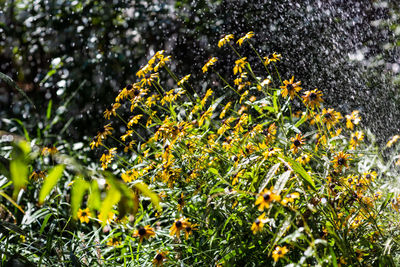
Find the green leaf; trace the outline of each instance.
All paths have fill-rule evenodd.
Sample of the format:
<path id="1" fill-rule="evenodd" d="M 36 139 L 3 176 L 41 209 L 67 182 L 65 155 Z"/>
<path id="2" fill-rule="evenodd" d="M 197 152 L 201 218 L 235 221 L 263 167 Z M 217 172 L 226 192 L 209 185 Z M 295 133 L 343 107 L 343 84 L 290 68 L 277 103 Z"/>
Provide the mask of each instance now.
<path id="1" fill-rule="evenodd" d="M 90 193 L 88 201 L 88 206 L 90 210 L 100 210 L 101 206 L 101 197 L 100 192 L 97 181 L 95 180 L 93 180 L 91 184 L 90 191 Z"/>
<path id="2" fill-rule="evenodd" d="M 262 191 L 269 182 L 270 180 L 274 175 L 278 169 L 280 167 L 281 163 L 277 163 L 271 167 L 268 172 L 266 176 L 266 177 L 262 183 L 259 188 L 259 194 Z"/>
<path id="3" fill-rule="evenodd" d="M 49 173 L 45 179 L 39 195 L 39 204 L 43 204 L 44 201 L 47 196 L 51 191 L 61 177 L 65 168 L 65 165 L 60 164 L 51 169 Z"/>
<path id="4" fill-rule="evenodd" d="M 25 138 L 27 141 L 31 141 L 30 140 L 29 134 L 24 124 L 21 120 L 15 118 L 11 119 L 16 122 L 21 126 L 24 133 Z"/>
<path id="5" fill-rule="evenodd" d="M 214 168 L 209 168 L 208 171 L 213 174 L 217 176 L 219 176 L 218 170 L 217 170 Z"/>
<path id="6" fill-rule="evenodd" d="M 50 100 L 48 104 L 46 115 L 47 120 L 49 120 L 51 116 L 52 102 L 52 100 Z"/>
<path id="7" fill-rule="evenodd" d="M 90 187 L 90 183 L 78 177 L 79 178 L 76 178 L 72 186 L 71 199 L 71 209 L 72 215 L 74 219 L 77 219 L 77 213 L 79 208 L 80 208 L 83 197 L 85 193 Z"/>
<path id="8" fill-rule="evenodd" d="M 290 177 L 291 173 L 291 171 L 289 170 L 280 175 L 279 179 L 276 182 L 274 186 L 274 193 L 278 195 L 279 195 L 285 186 Z"/>
<path id="9" fill-rule="evenodd" d="M 113 206 L 119 202 L 121 198 L 121 192 L 115 186 L 111 186 L 110 190 L 106 192 L 108 193 L 107 194 L 101 205 L 100 213 L 106 216 L 108 215 L 110 211 L 112 211 Z M 103 220 L 103 224 L 106 224 L 107 220 Z"/>
<path id="10" fill-rule="evenodd" d="M 32 101 L 26 94 L 11 78 L 5 74 L 1 72 L 0 73 L 0 80 L 2 80 L 6 83 L 11 87 L 15 89 L 25 97 L 32 106 L 36 109 L 36 107 Z"/>
<path id="11" fill-rule="evenodd" d="M 145 183 L 140 182 L 135 184 L 134 183 L 134 187 L 138 189 L 141 193 L 147 197 L 149 197 L 156 209 L 160 211 L 162 209 L 159 203 L 160 201 L 158 195 L 151 191 Z"/>
<path id="12" fill-rule="evenodd" d="M 50 214 L 47 214 L 44 220 L 40 229 L 39 233 L 42 234 L 48 222 L 48 221 L 52 215 L 52 213 L 48 213 Z"/>
<path id="13" fill-rule="evenodd" d="M 295 127 L 297 128 L 301 125 L 307 120 L 307 116 L 303 116 L 301 119 L 296 122 Z"/>
<path id="14" fill-rule="evenodd" d="M 12 160 L 10 164 L 10 171 L 12 180 L 14 185 L 13 198 L 14 199 L 16 199 L 18 194 L 21 189 L 25 187 L 28 181 L 27 179 L 28 173 L 28 167 L 26 163 L 20 158 L 19 158 Z"/>
<path id="15" fill-rule="evenodd" d="M 299 163 L 292 159 L 288 157 L 284 157 L 284 160 L 280 158 L 283 162 L 284 161 L 286 160 L 295 172 L 299 174 L 303 179 L 308 184 L 315 190 L 316 190 L 315 184 L 312 178 L 311 177 L 304 169 Z"/>

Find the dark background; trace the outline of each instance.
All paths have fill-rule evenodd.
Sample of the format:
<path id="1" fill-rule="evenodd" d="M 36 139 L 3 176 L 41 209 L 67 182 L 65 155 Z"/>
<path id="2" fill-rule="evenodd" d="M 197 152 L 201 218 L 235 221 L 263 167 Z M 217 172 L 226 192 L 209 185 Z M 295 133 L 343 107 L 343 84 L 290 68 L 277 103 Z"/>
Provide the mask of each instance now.
<path id="1" fill-rule="evenodd" d="M 180 77 L 192 72 L 191 80 L 199 94 L 203 89 L 202 82 L 213 78 L 201 73 L 201 67 L 213 55 L 225 60 L 216 65 L 220 73 L 227 77 L 231 75 L 235 55 L 226 48 L 218 49 L 217 42 L 224 34 L 233 33 L 237 39 L 248 31 L 255 31 L 254 44 L 264 56 L 276 51 L 284 56 L 278 67 L 283 78 L 288 79 L 293 75 L 302 82 L 304 90 L 318 88 L 323 91 L 326 103 L 344 113 L 348 113 L 355 109 L 360 110 L 364 124 L 374 132 L 380 141 L 384 141 L 390 136 L 399 132 L 400 124 L 399 91 L 397 81 L 399 69 L 398 47 L 400 30 L 397 17 L 398 9 L 396 2 L 383 1 L 230 1 L 57 1 L 24 1 L 0 1 L 0 71 L 12 77 L 34 102 L 38 109 L 33 108 L 22 95 L 4 83 L 0 83 L 0 129 L 16 131 L 5 118 L 19 118 L 33 135 L 44 126 L 48 103 L 52 99 L 53 109 L 61 118 L 51 129 L 53 143 L 60 140 L 79 141 L 85 136 L 93 136 L 104 123 L 102 112 L 113 102 L 117 92 L 127 84 L 135 81 L 135 73 L 156 50 L 165 49 L 173 58 L 172 67 Z M 238 50 L 251 60 L 255 57 L 247 46 Z M 59 109 L 67 100 L 71 99 L 66 109 Z M 63 128 L 64 135 L 58 135 Z"/>

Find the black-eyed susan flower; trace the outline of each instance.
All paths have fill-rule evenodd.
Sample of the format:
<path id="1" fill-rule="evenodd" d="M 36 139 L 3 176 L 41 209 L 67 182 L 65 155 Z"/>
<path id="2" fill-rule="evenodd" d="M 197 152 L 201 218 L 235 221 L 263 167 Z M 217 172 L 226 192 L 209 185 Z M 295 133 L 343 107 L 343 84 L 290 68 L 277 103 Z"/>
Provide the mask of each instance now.
<path id="1" fill-rule="evenodd" d="M 207 69 L 214 65 L 217 61 L 218 59 L 216 57 L 212 57 L 212 58 L 208 60 L 204 66 L 202 68 L 203 73 L 207 72 L 209 70 Z"/>
<path id="2" fill-rule="evenodd" d="M 139 115 L 132 116 L 129 120 L 128 124 L 127 125 L 128 128 L 131 128 L 134 124 L 138 124 L 140 119 L 142 118 L 143 114 L 139 114 Z"/>
<path id="3" fill-rule="evenodd" d="M 45 156 L 50 155 L 56 155 L 54 154 L 58 153 L 58 149 L 52 144 L 47 144 L 46 146 L 42 148 L 41 154 Z"/>
<path id="4" fill-rule="evenodd" d="M 155 65 L 154 70 L 155 71 L 157 72 L 158 71 L 163 67 L 165 66 L 167 62 L 169 62 L 171 60 L 171 56 L 164 56 L 158 60 L 160 61 Z"/>
<path id="5" fill-rule="evenodd" d="M 152 262 L 154 266 L 163 266 L 164 261 L 166 260 L 166 255 L 169 253 L 166 251 L 157 251 L 157 253 L 153 259 Z"/>
<path id="6" fill-rule="evenodd" d="M 184 230 L 189 224 L 189 221 L 188 223 L 187 219 L 181 217 L 181 218 L 175 220 L 175 221 L 170 229 L 170 235 L 173 236 L 175 235 L 178 239 L 180 236 L 180 231 Z"/>
<path id="7" fill-rule="evenodd" d="M 300 194 L 298 192 L 294 192 L 294 193 L 287 194 L 281 202 L 282 205 L 286 206 L 290 203 L 293 203 L 294 201 L 294 199 L 296 199 L 300 197 Z"/>
<path id="8" fill-rule="evenodd" d="M 114 158 L 114 156 L 117 152 L 117 148 L 110 148 L 107 152 L 102 155 L 100 159 L 101 163 L 103 169 L 105 169 L 109 166 L 107 165 L 110 164 Z"/>
<path id="9" fill-rule="evenodd" d="M 355 149 L 363 140 L 364 139 L 364 135 L 363 132 L 359 131 L 355 131 L 357 132 L 352 133 L 350 139 L 350 147 L 351 149 Z"/>
<path id="10" fill-rule="evenodd" d="M 236 43 L 239 44 L 240 47 L 244 41 L 249 39 L 253 37 L 254 36 L 254 32 L 252 31 L 249 32 L 245 34 L 247 35 L 245 35 L 239 39 L 238 39 Z"/>
<path id="11" fill-rule="evenodd" d="M 361 118 L 358 110 L 354 110 L 350 115 L 346 115 L 346 126 L 347 128 L 352 130 L 354 129 L 354 125 L 358 125 L 361 120 Z"/>
<path id="12" fill-rule="evenodd" d="M 139 172 L 134 169 L 130 169 L 132 170 L 129 170 L 121 174 L 121 178 L 122 178 L 124 182 L 129 183 L 135 180 L 139 177 Z"/>
<path id="13" fill-rule="evenodd" d="M 265 57 L 264 58 L 265 62 L 264 60 L 264 65 L 266 66 L 268 65 L 272 62 L 276 62 L 280 60 L 281 58 L 281 54 L 277 54 L 275 51 L 274 53 Z"/>
<path id="14" fill-rule="evenodd" d="M 45 171 L 38 170 L 34 170 L 36 171 L 33 171 L 29 177 L 30 181 L 31 180 L 37 181 L 38 179 L 45 178 L 47 174 L 46 173 Z"/>
<path id="15" fill-rule="evenodd" d="M 248 62 L 246 61 L 247 57 L 244 57 L 235 61 L 235 65 L 233 69 L 234 74 L 236 75 L 238 73 L 242 73 L 243 70 L 245 66 Z"/>
<path id="16" fill-rule="evenodd" d="M 349 161 L 351 160 L 350 154 L 348 154 L 344 152 L 340 151 L 342 152 L 339 152 L 335 155 L 333 160 L 332 161 L 333 164 L 335 169 L 341 169 L 344 167 L 348 168 Z"/>
<path id="17" fill-rule="evenodd" d="M 225 106 L 221 112 L 219 116 L 220 119 L 223 119 L 224 118 L 227 111 L 231 107 L 232 103 L 233 102 L 228 102 Z"/>
<path id="18" fill-rule="evenodd" d="M 185 200 L 184 195 L 182 192 L 179 198 L 178 198 L 177 202 L 178 206 L 177 204 L 178 211 L 182 212 L 182 210 L 185 205 Z"/>
<path id="19" fill-rule="evenodd" d="M 141 68 L 136 74 L 136 76 L 140 78 L 144 78 L 146 74 L 153 70 L 153 68 L 151 64 L 147 64 Z"/>
<path id="20" fill-rule="evenodd" d="M 204 108 L 204 104 L 205 105 L 207 100 L 213 93 L 214 92 L 210 89 L 209 88 L 200 102 L 202 108 L 203 106 Z"/>
<path id="21" fill-rule="evenodd" d="M 187 240 L 191 234 L 192 234 L 194 230 L 198 230 L 197 226 L 199 225 L 195 224 L 192 224 L 189 222 L 188 222 L 184 229 L 185 239 Z"/>
<path id="22" fill-rule="evenodd" d="M 165 50 L 160 50 L 156 52 L 153 56 L 148 62 L 148 65 L 152 66 L 153 65 L 159 60 L 163 58 L 164 56 L 164 54 Z"/>
<path id="23" fill-rule="evenodd" d="M 218 47 L 220 48 L 231 41 L 233 38 L 234 40 L 234 36 L 233 34 L 230 34 L 226 35 L 218 41 Z"/>
<path id="24" fill-rule="evenodd" d="M 291 148 L 290 146 L 291 151 L 295 154 L 297 153 L 299 148 L 304 144 L 304 142 L 303 138 L 301 134 L 296 134 L 296 136 L 291 138 L 292 139 L 290 139 L 292 143 L 291 144 Z"/>
<path id="25" fill-rule="evenodd" d="M 178 81 L 177 85 L 180 86 L 184 84 L 186 82 L 187 82 L 191 75 L 192 74 L 189 74 L 185 76 Z"/>
<path id="26" fill-rule="evenodd" d="M 302 97 L 305 105 L 310 108 L 314 109 L 316 107 L 320 107 L 320 105 L 323 101 L 322 96 L 323 95 L 322 92 L 316 89 L 315 89 L 311 91 L 306 91 Z"/>
<path id="27" fill-rule="evenodd" d="M 263 213 L 254 221 L 251 227 L 253 234 L 257 234 L 255 233 L 262 231 L 264 225 L 266 221 L 266 215 L 267 214 Z"/>
<path id="28" fill-rule="evenodd" d="M 377 177 L 377 173 L 374 171 L 370 171 L 368 172 L 364 172 L 361 179 L 365 181 L 365 183 L 369 184 L 369 183 L 373 182 L 376 178 Z"/>
<path id="29" fill-rule="evenodd" d="M 396 135 L 392 137 L 391 137 L 389 141 L 387 143 L 386 147 L 388 147 L 388 148 L 393 146 L 400 138 L 400 135 Z"/>
<path id="30" fill-rule="evenodd" d="M 121 245 L 121 242 L 119 238 L 117 237 L 112 237 L 110 238 L 109 238 L 107 242 L 107 246 L 113 247 L 117 247 L 117 246 Z"/>
<path id="31" fill-rule="evenodd" d="M 286 246 L 280 247 L 281 246 L 277 246 L 272 253 L 272 256 L 275 262 L 277 262 L 279 259 L 284 257 L 286 253 L 290 252 L 289 251 Z"/>
<path id="32" fill-rule="evenodd" d="M 94 147 L 98 147 L 98 146 L 102 145 L 102 139 L 98 136 L 96 136 L 92 141 L 90 144 L 91 149 L 92 149 L 93 151 Z"/>
<path id="33" fill-rule="evenodd" d="M 82 223 L 89 223 L 89 218 L 91 215 L 89 208 L 85 208 L 87 209 L 79 209 L 77 213 L 78 218 L 81 222 Z"/>
<path id="34" fill-rule="evenodd" d="M 143 227 L 141 226 L 134 232 L 133 237 L 139 237 L 139 242 L 142 243 L 143 239 L 148 239 L 155 236 L 155 232 L 153 227 L 152 229 L 149 225 L 147 225 Z"/>
<path id="35" fill-rule="evenodd" d="M 116 110 L 122 105 L 119 103 L 115 103 L 111 105 L 110 108 L 105 110 L 104 113 L 104 119 L 105 117 L 108 121 L 109 120 L 111 115 L 117 116 L 116 115 Z"/>
<path id="36" fill-rule="evenodd" d="M 329 108 L 327 111 L 325 108 L 322 111 L 322 122 L 326 125 L 328 130 L 338 123 L 341 118 L 342 120 L 342 114 L 341 116 L 340 112 L 335 111 L 333 108 Z"/>
<path id="37" fill-rule="evenodd" d="M 159 79 L 159 74 L 157 73 L 146 73 L 140 82 L 140 86 L 143 86 L 141 87 L 148 85 L 146 86 L 151 86 L 153 82 L 154 82 Z"/>
<path id="38" fill-rule="evenodd" d="M 113 130 L 112 126 L 111 128 L 111 123 L 107 124 L 102 128 L 99 130 L 96 137 L 101 140 L 103 140 L 107 138 L 107 136 L 111 135 Z"/>
<path id="39" fill-rule="evenodd" d="M 305 165 L 309 162 L 311 158 L 309 154 L 305 153 L 301 154 L 296 160 L 296 161 L 303 165 Z"/>
<path id="40" fill-rule="evenodd" d="M 281 199 L 281 197 L 272 192 L 273 188 L 269 189 L 271 190 L 265 189 L 261 192 L 256 200 L 255 205 L 259 205 L 258 209 L 259 211 L 263 211 L 265 208 L 269 208 L 269 205 L 273 202 L 282 200 Z"/>
<path id="41" fill-rule="evenodd" d="M 300 86 L 302 81 L 294 82 L 294 76 L 292 76 L 292 77 L 289 81 L 287 80 L 283 81 L 284 85 L 279 87 L 284 90 L 281 91 L 282 97 L 286 98 L 289 95 L 291 99 L 293 99 L 296 93 L 300 91 L 302 89 Z"/>
<path id="42" fill-rule="evenodd" d="M 257 88 L 260 92 L 262 89 L 263 88 L 268 87 L 272 82 L 271 80 L 267 78 L 268 79 L 263 79 L 265 80 L 261 81 L 261 83 L 257 84 Z"/>

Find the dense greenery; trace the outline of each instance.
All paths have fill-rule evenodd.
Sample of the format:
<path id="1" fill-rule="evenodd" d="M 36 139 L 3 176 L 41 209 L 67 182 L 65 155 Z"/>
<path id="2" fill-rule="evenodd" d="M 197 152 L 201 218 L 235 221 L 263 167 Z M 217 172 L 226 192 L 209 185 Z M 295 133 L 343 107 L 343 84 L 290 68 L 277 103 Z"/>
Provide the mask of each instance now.
<path id="1" fill-rule="evenodd" d="M 113 104 L 104 111 L 104 125 L 88 145 L 78 145 L 72 152 L 67 142 L 64 146 L 41 145 L 41 140 L 3 134 L 2 183 L 1 194 L 5 201 L 2 207 L 2 263 L 6 265 L 17 262 L 32 265 L 117 265 L 139 266 L 162 265 L 262 266 L 267 265 L 367 266 L 371 265 L 394 266 L 399 263 L 398 226 L 399 194 L 387 185 L 393 181 L 383 179 L 393 177 L 394 162 L 385 163 L 371 133 L 359 126 L 363 116 L 357 110 L 345 115 L 325 105 L 323 89 L 306 90 L 297 77 L 282 77 L 278 70 L 283 55 L 271 51 L 258 53 L 253 31 L 239 38 L 227 34 L 218 43 L 219 48 L 237 57 L 231 68 L 235 79 L 224 78 L 219 72 L 218 65 L 226 65 L 224 58 L 211 57 L 202 68 L 207 91 L 202 97 L 193 92 L 191 74 L 177 76 L 171 69 L 172 59 L 162 51 L 156 52 L 136 74 L 137 81 L 124 87 L 116 96 Z M 104 151 L 97 164 L 85 157 L 91 148 Z M 386 146 L 398 148 L 400 136 L 395 135 Z M 218 89 L 232 92 L 221 97 L 214 94 Z M 123 129 L 121 136 L 115 128 Z"/>

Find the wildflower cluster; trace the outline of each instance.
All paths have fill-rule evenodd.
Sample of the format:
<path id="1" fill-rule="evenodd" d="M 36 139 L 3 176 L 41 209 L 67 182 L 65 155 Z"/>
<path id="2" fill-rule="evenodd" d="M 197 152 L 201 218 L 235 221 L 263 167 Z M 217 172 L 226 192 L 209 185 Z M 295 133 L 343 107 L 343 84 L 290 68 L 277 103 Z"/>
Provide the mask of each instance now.
<path id="1" fill-rule="evenodd" d="M 300 82 L 291 75 L 282 80 L 276 66 L 282 58 L 276 51 L 262 57 L 250 42 L 255 33 L 249 32 L 235 42 L 243 48 L 247 45 L 250 52 L 261 61 L 257 64 L 249 62 L 250 55 L 241 55 L 230 42 L 235 38 L 231 34 L 224 36 L 218 43 L 218 47 L 230 47 L 237 56 L 233 69 L 234 80 L 231 84 L 219 74 L 216 67 L 217 57 L 211 57 L 201 69 L 206 78 L 210 69 L 221 79 L 201 96 L 189 83 L 190 73 L 178 77 L 168 66 L 170 57 L 159 51 L 137 72 L 138 82 L 127 85 L 120 91 L 111 107 L 104 112 L 105 119 L 112 120 L 113 125 L 120 124 L 125 131 L 122 136 L 113 136 L 110 123 L 101 129 L 91 144 L 92 149 L 101 146 L 107 150 L 100 159 L 103 169 L 108 170 L 112 161 L 118 166 L 122 180 L 129 186 L 144 182 L 157 192 L 164 206 L 161 212 L 146 206 L 143 197 L 139 216 L 133 220 L 137 227 L 130 236 L 158 251 L 152 262 L 160 266 L 165 260 L 176 261 L 196 256 L 196 260 L 204 262 L 215 260 L 214 264 L 240 264 L 241 258 L 261 265 L 280 261 L 287 263 L 307 260 L 302 256 L 311 258 L 310 263 L 328 264 L 335 260 L 331 255 L 351 265 L 366 265 L 379 261 L 377 251 L 383 251 L 379 241 L 386 237 L 379 214 L 384 203 L 376 189 L 375 180 L 379 174 L 369 165 L 357 165 L 365 154 L 366 138 L 360 127 L 361 116 L 357 110 L 344 116 L 339 112 L 326 106 L 323 100 L 323 90 L 302 88 Z M 129 246 L 131 239 L 120 238 L 117 244 Z M 88 211 L 80 213 L 80 220 L 87 223 Z M 218 96 L 218 86 L 231 91 Z M 127 111 L 120 112 L 121 107 L 128 107 Z M 180 245 L 191 249 L 177 249 Z"/>

